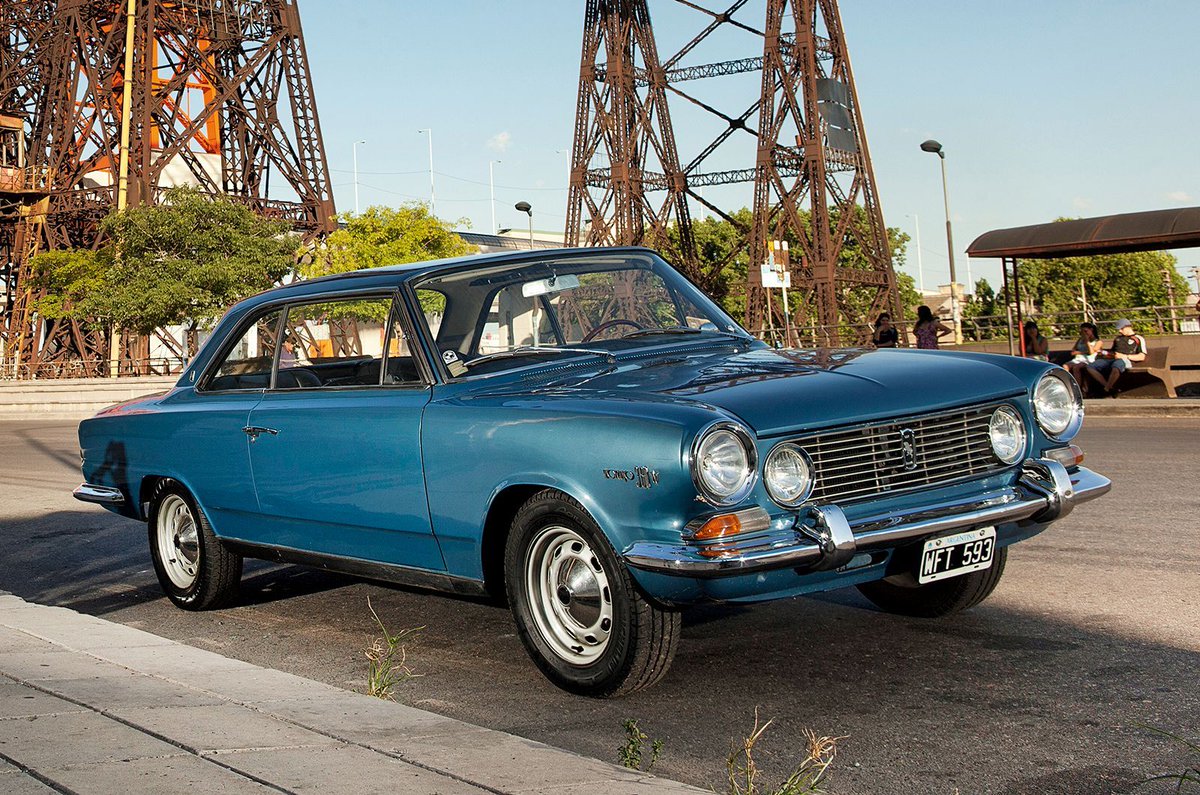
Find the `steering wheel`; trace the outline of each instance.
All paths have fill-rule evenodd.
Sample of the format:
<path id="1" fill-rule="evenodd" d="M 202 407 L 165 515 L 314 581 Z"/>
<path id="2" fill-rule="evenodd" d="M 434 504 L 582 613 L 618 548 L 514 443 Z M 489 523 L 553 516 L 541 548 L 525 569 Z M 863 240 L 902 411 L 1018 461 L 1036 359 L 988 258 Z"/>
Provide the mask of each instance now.
<path id="1" fill-rule="evenodd" d="M 604 322 L 594 328 L 581 339 L 581 343 L 586 343 L 591 341 L 597 337 L 600 333 L 616 326 L 623 325 L 632 326 L 636 331 L 645 328 L 636 322 L 628 319 L 622 319 L 618 318 Z"/>

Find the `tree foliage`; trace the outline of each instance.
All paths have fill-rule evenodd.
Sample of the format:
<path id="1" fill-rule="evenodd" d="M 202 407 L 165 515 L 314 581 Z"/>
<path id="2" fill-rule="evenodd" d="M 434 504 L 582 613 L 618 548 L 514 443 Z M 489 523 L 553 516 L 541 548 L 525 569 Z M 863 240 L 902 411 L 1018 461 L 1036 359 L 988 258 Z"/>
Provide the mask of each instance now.
<path id="1" fill-rule="evenodd" d="M 449 224 L 431 215 L 425 204 L 407 204 L 397 208 L 370 206 L 361 215 L 345 214 L 341 215 L 341 227 L 327 238 L 324 248 L 311 261 L 300 265 L 300 275 L 306 278 L 385 266 L 467 255 L 475 252 L 474 248 L 453 232 Z"/>
<path id="2" fill-rule="evenodd" d="M 744 229 L 749 229 L 752 223 L 752 212 L 744 208 L 730 215 L 734 222 L 712 216 L 692 224 L 701 268 L 711 268 L 726 262 L 718 277 L 719 287 L 711 292 L 718 298 L 724 309 L 740 322 L 744 322 L 746 311 L 746 284 L 749 264 L 749 252 L 743 247 L 737 250 L 744 238 Z M 851 235 L 842 249 L 839 265 L 846 268 L 873 269 L 872 264 Z M 915 307 L 921 302 L 911 277 L 897 269 L 897 282 L 906 315 L 915 318 Z M 860 322 L 874 322 L 875 318 L 867 318 L 872 291 L 855 289 L 842 297 L 852 307 Z M 904 264 L 909 236 L 898 229 L 888 228 L 887 232 L 894 262 L 898 267 Z M 802 309 L 812 316 L 815 307 L 803 306 L 807 298 L 798 291 L 790 291 L 789 296 L 793 316 L 799 315 Z M 864 208 L 855 207 L 854 225 L 864 231 L 868 221 Z M 799 251 L 798 239 L 790 234 L 787 238 L 791 252 Z M 808 229 L 809 214 L 801 211 L 801 223 Z M 830 223 L 835 229 L 840 219 L 835 213 Z"/>
<path id="3" fill-rule="evenodd" d="M 1031 302 L 1038 313 L 1080 312 L 1081 281 L 1085 284 L 1089 305 L 1107 308 L 1129 308 L 1166 305 L 1170 303 L 1168 284 L 1169 279 L 1178 302 L 1189 293 L 1185 278 L 1176 271 L 1176 258 L 1167 252 L 1156 251 L 1043 260 L 1024 260 L 1019 264 L 1022 298 Z M 1153 317 L 1153 313 L 1145 313 L 1148 319 Z"/>
<path id="4" fill-rule="evenodd" d="M 210 197 L 188 187 L 170 190 L 163 204 L 111 212 L 100 224 L 100 239 L 105 241 L 97 250 L 60 250 L 37 255 L 33 261 L 35 287 L 46 289 L 46 296 L 36 303 L 36 310 L 47 318 L 91 320 L 119 330 L 147 334 L 160 327 L 178 324 L 205 325 L 219 318 L 231 304 L 274 285 L 291 269 L 295 260 L 296 241 L 287 222 L 267 220 L 224 197 Z"/>

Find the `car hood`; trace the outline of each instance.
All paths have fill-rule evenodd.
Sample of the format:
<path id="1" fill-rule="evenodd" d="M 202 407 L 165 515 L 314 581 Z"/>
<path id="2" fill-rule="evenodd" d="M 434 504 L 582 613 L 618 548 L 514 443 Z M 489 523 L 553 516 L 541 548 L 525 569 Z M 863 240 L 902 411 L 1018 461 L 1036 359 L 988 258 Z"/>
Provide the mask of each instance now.
<path id="1" fill-rule="evenodd" d="M 737 353 L 668 354 L 633 365 L 626 363 L 607 373 L 557 381 L 556 388 L 581 389 L 627 400 L 636 398 L 697 403 L 722 409 L 745 421 L 760 435 L 932 411 L 1021 394 L 1028 389 L 1024 380 L 1002 365 L 1010 358 L 936 351 L 851 349 L 777 350 L 760 349 Z"/>

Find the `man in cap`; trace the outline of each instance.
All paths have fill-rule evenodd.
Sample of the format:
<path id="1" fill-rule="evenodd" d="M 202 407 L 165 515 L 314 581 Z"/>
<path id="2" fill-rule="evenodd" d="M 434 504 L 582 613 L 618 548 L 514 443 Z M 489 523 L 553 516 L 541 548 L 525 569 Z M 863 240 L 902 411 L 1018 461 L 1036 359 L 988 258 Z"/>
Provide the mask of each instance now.
<path id="1" fill-rule="evenodd" d="M 1146 357 L 1147 346 L 1144 338 L 1136 333 L 1130 320 L 1122 318 L 1116 321 L 1117 334 L 1111 347 L 1098 353 L 1095 362 L 1087 367 L 1088 374 L 1102 386 L 1108 394 L 1113 394 L 1115 385 L 1121 374 L 1129 369 L 1133 363 L 1143 361 Z"/>

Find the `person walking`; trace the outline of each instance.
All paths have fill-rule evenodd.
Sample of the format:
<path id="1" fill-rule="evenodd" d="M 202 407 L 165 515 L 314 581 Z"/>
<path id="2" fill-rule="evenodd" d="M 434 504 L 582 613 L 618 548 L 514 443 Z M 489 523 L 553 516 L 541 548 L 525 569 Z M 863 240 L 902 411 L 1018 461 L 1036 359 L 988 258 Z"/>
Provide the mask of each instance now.
<path id="1" fill-rule="evenodd" d="M 914 334 L 916 338 L 916 346 L 920 349 L 935 349 L 939 347 L 938 338 L 947 334 L 953 333 L 951 329 L 939 321 L 932 313 L 931 309 L 926 304 L 917 308 L 917 322 L 914 327 Z"/>

